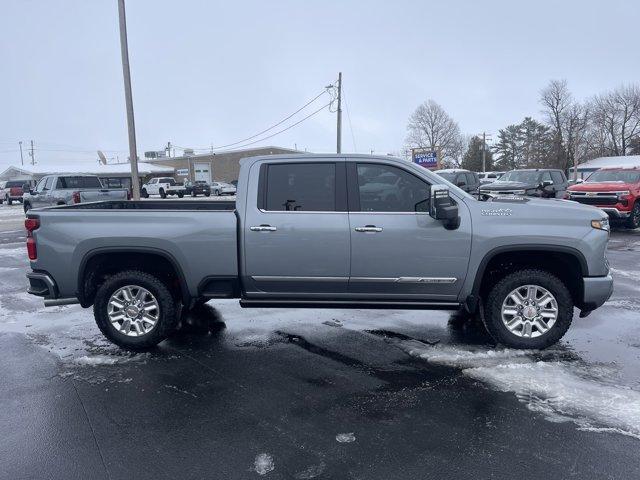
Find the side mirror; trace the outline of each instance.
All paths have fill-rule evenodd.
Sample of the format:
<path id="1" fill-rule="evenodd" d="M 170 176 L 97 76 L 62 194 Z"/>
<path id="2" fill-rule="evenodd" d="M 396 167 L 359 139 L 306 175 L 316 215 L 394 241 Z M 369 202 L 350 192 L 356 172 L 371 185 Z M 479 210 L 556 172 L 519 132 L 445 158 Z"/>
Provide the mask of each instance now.
<path id="1" fill-rule="evenodd" d="M 584 179 L 580 178 L 576 180 L 575 183 L 578 184 L 583 183 L 584 181 Z"/>
<path id="2" fill-rule="evenodd" d="M 450 196 L 449 188 L 445 185 L 432 185 L 430 193 L 430 209 L 429 213 L 432 218 L 442 221 L 445 228 L 450 229 L 454 229 L 458 228 L 460 221 L 458 207 L 453 201 Z"/>

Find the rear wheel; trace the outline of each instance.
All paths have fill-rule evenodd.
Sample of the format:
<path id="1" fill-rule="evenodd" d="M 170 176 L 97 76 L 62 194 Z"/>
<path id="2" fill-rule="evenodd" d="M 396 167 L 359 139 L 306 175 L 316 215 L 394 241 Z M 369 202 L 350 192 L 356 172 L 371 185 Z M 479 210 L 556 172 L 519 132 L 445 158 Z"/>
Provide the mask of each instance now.
<path id="1" fill-rule="evenodd" d="M 162 199 L 166 199 L 167 195 L 164 189 L 162 188 L 159 189 L 159 194 Z"/>
<path id="2" fill-rule="evenodd" d="M 212 192 L 208 191 L 203 194 L 207 197 L 210 197 L 211 193 Z"/>
<path id="3" fill-rule="evenodd" d="M 635 202 L 635 203 L 630 216 L 627 220 L 625 226 L 630 229 L 635 229 L 640 227 L 640 200 Z"/>
<path id="4" fill-rule="evenodd" d="M 13 204 L 13 200 L 7 195 L 5 201 L 6 199 L 6 201 L 8 205 L 12 205 Z"/>
<path id="5" fill-rule="evenodd" d="M 542 349 L 554 344 L 565 334 L 571 323 L 573 315 L 573 301 L 569 291 L 563 282 L 551 273 L 536 269 L 526 269 L 509 274 L 492 287 L 484 305 L 483 321 L 488 331 L 495 340 L 509 347 L 520 348 Z"/>
<path id="6" fill-rule="evenodd" d="M 94 304 L 94 316 L 99 329 L 110 341 L 123 348 L 133 350 L 143 350 L 153 347 L 168 337 L 176 328 L 178 321 L 176 300 L 164 283 L 154 276 L 141 271 L 129 270 L 114 275 L 106 280 L 97 291 Z"/>
<path id="7" fill-rule="evenodd" d="M 31 206 L 29 202 L 24 202 L 23 205 L 23 209 L 26 215 L 31 208 Z"/>
<path id="8" fill-rule="evenodd" d="M 184 196 L 184 192 L 181 191 L 177 193 L 178 198 L 183 198 Z"/>
<path id="9" fill-rule="evenodd" d="M 147 193 L 146 189 L 142 189 L 141 192 L 141 197 L 144 198 L 148 198 L 149 196 L 148 191 Z"/>

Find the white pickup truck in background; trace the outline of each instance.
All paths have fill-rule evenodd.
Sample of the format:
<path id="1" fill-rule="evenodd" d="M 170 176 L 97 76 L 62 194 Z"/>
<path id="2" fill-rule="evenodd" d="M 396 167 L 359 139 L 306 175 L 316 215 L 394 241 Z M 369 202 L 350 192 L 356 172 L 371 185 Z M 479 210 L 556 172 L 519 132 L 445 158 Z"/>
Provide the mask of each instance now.
<path id="1" fill-rule="evenodd" d="M 147 198 L 151 195 L 158 195 L 163 199 L 167 197 L 167 195 L 176 195 L 180 198 L 182 198 L 186 191 L 186 187 L 177 183 L 174 178 L 167 177 L 152 178 L 150 181 L 142 186 L 141 195 L 143 198 Z"/>

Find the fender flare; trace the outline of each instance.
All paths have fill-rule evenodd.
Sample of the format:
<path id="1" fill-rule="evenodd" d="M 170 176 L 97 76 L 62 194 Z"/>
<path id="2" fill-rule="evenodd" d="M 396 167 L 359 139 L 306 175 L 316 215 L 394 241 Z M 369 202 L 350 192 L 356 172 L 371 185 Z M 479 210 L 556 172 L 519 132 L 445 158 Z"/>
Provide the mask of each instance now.
<path id="1" fill-rule="evenodd" d="M 517 244 L 513 245 L 507 245 L 494 248 L 485 254 L 477 268 L 471 293 L 466 299 L 464 303 L 466 308 L 470 313 L 476 310 L 480 297 L 479 293 L 486 268 L 490 261 L 498 255 L 503 253 L 510 252 L 526 251 L 531 252 L 546 252 L 568 254 L 575 258 L 579 262 L 582 277 L 588 276 L 588 265 L 585 257 L 580 251 L 573 247 L 558 245 L 530 244 Z"/>
<path id="2" fill-rule="evenodd" d="M 77 297 L 83 306 L 87 305 L 84 295 L 84 281 L 86 267 L 89 261 L 97 255 L 108 253 L 146 253 L 160 256 L 167 260 L 172 265 L 178 276 L 183 304 L 189 306 L 191 299 L 191 295 L 189 291 L 185 276 L 177 260 L 168 252 L 164 250 L 151 247 L 132 247 L 122 246 L 120 247 L 99 247 L 88 251 L 84 255 L 79 265 L 77 281 Z"/>

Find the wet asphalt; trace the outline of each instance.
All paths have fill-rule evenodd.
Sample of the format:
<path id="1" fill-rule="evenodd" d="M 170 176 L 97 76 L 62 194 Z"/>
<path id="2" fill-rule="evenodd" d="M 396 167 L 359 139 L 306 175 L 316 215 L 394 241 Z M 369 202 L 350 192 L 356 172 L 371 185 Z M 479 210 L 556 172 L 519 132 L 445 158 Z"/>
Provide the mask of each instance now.
<path id="1" fill-rule="evenodd" d="M 174 479 L 329 478 L 336 479 L 517 478 L 580 479 L 640 478 L 640 439 L 612 431 L 587 431 L 571 420 L 557 421 L 536 410 L 528 400 L 470 377 L 459 367 L 429 362 L 409 353 L 411 348 L 489 351 L 494 345 L 477 323 L 463 323 L 451 312 L 336 310 L 242 310 L 232 301 L 209 304 L 192 314 L 180 332 L 148 354 L 128 354 L 103 341 L 93 322 L 92 312 L 76 306 L 43 309 L 37 300 L 24 294 L 27 260 L 18 254 L 23 232 L 10 226 L 1 231 L 0 366 L 0 479 Z M 584 319 L 575 318 L 571 331 L 544 362 L 576 362 L 587 368 L 608 367 L 621 388 L 640 390 L 640 315 L 639 311 L 640 232 L 614 231 L 608 255 L 617 280 L 613 302 Z"/>

